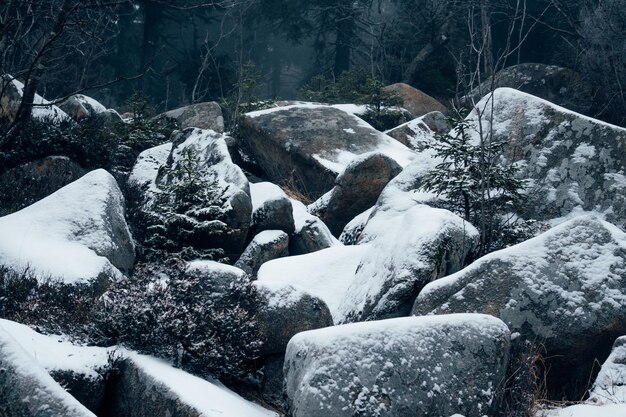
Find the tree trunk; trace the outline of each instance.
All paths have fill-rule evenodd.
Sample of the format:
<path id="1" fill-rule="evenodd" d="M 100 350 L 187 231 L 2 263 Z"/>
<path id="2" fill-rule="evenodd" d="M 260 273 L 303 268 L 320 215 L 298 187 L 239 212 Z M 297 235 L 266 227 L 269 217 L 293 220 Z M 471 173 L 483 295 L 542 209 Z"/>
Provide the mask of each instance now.
<path id="1" fill-rule="evenodd" d="M 351 5 L 340 5 L 338 7 L 339 11 L 336 23 L 336 41 L 334 67 L 334 72 L 335 76 L 338 76 L 345 71 L 349 71 L 351 66 L 351 60 L 352 44 L 355 34 L 355 19 L 354 12 Z"/>
<path id="2" fill-rule="evenodd" d="M 481 0 L 480 4 L 481 22 L 482 30 L 483 52 L 484 74 L 487 78 L 492 75 L 494 67 L 494 62 L 492 48 L 491 22 L 490 20 L 491 14 L 488 2 L 490 0 Z"/>

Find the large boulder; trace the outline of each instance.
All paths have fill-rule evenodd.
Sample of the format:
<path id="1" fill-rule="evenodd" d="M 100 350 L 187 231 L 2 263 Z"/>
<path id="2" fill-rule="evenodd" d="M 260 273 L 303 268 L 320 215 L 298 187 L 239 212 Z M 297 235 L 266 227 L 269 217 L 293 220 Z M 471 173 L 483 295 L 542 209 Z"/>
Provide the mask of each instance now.
<path id="1" fill-rule="evenodd" d="M 78 164 L 66 157 L 60 156 L 51 156 L 36 161 L 27 163 L 11 169 L 0 175 L 0 194 L 2 198 L 0 202 L 0 217 L 20 210 L 46 197 L 61 188 L 85 175 L 86 171 Z"/>
<path id="2" fill-rule="evenodd" d="M 157 119 L 167 118 L 176 119 L 181 129 L 186 129 L 191 127 L 210 130 L 220 133 L 224 133 L 224 120 L 221 107 L 215 102 L 206 102 L 189 105 L 184 107 L 169 111 L 155 117 Z"/>
<path id="3" fill-rule="evenodd" d="M 363 155 L 354 159 L 338 177 L 334 188 L 315 202 L 309 208 L 310 213 L 319 217 L 336 237 L 340 236 L 345 226 L 357 215 L 375 204 L 380 194 L 389 181 L 399 174 L 402 170 L 395 160 L 383 154 L 377 153 Z"/>
<path id="4" fill-rule="evenodd" d="M 289 255 L 289 235 L 279 230 L 267 230 L 256 235 L 248 245 L 241 256 L 235 264 L 235 266 L 241 269 L 250 275 L 256 275 L 263 264 L 274 259 L 284 257 Z"/>
<path id="5" fill-rule="evenodd" d="M 76 121 L 79 121 L 88 117 L 102 114 L 107 112 L 107 108 L 96 100 L 90 97 L 80 94 L 69 96 L 66 100 L 59 104 L 59 108 L 62 110 Z"/>
<path id="6" fill-rule="evenodd" d="M 94 417 L 96 416 L 81 404 L 60 386 L 33 357 L 29 355 L 4 327 L 0 322 L 0 415 L 15 417 Z"/>
<path id="7" fill-rule="evenodd" d="M 448 112 L 445 106 L 435 99 L 421 91 L 405 83 L 395 83 L 384 88 L 385 91 L 395 93 L 403 99 L 403 107 L 411 113 L 415 117 L 419 117 L 434 111 L 444 113 Z"/>
<path id="8" fill-rule="evenodd" d="M 580 74 L 570 69 L 554 65 L 535 63 L 523 63 L 503 69 L 496 73 L 493 79 L 488 79 L 471 91 L 465 99 L 467 101 L 471 100 L 478 101 L 494 89 L 503 87 L 512 88 L 536 96 L 558 105 L 580 113 L 588 113 L 592 108 L 594 101 L 594 94 L 592 86 L 583 80 Z"/>
<path id="9" fill-rule="evenodd" d="M 289 234 L 293 233 L 295 229 L 292 204 L 283 190 L 276 185 L 268 182 L 250 184 L 250 188 L 252 203 L 252 214 L 250 232 L 253 236 L 265 230 L 281 230 Z"/>
<path id="10" fill-rule="evenodd" d="M 315 200 L 331 189 L 337 177 L 356 156 L 371 152 L 380 152 L 394 159 L 403 167 L 413 159 L 413 153 L 407 148 L 393 139 L 374 129 L 356 116 L 330 106 L 306 103 L 270 109 L 245 114 L 241 121 L 241 133 L 242 145 L 256 161 L 271 181 L 291 188 Z"/>
<path id="11" fill-rule="evenodd" d="M 309 213 L 305 205 L 299 201 L 291 199 L 295 229 L 290 239 L 290 246 L 289 251 L 291 255 L 301 255 L 314 252 L 340 244 L 325 224 L 317 217 Z"/>
<path id="12" fill-rule="evenodd" d="M 560 398 L 564 390 L 576 389 L 576 384 L 585 387 L 595 360 L 605 360 L 615 339 L 626 331 L 626 234 L 616 227 L 593 216 L 587 215 L 566 222 L 530 240 L 485 256 L 459 272 L 431 283 L 424 288 L 416 300 L 412 312 L 417 315 L 480 312 L 493 315 L 502 319 L 512 331 L 519 334 L 519 339 L 540 346 L 540 351 L 544 349 L 549 368 L 548 381 L 551 394 Z"/>
<path id="13" fill-rule="evenodd" d="M 390 215 L 386 213 L 375 215 L 370 218 L 361 235 L 366 236 L 373 236 L 357 268 L 355 276 L 343 299 L 340 307 L 341 315 L 348 322 L 404 316 L 409 314 L 414 301 L 420 291 L 425 285 L 434 280 L 460 270 L 465 264 L 467 257 L 477 246 L 478 232 L 474 227 L 456 215 L 448 211 L 418 204 L 414 204 Z"/>
<path id="14" fill-rule="evenodd" d="M 0 218 L 0 264 L 20 272 L 28 269 L 42 278 L 59 279 L 67 283 L 90 282 L 105 284 L 108 279 L 119 275 L 119 271 L 130 271 L 135 261 L 134 244 L 124 217 L 124 198 L 114 178 L 105 170 L 95 170 L 36 203 L 10 215 Z"/>
<path id="15" fill-rule="evenodd" d="M 249 183 L 242 170 L 232 162 L 227 148 L 225 136 L 210 130 L 191 129 L 172 133 L 172 143 L 158 146 L 141 154 L 128 180 L 143 193 L 143 211 L 161 221 L 157 231 L 176 246 L 205 250 L 219 249 L 232 259 L 237 259 L 245 247 L 252 210 Z"/>
<path id="16" fill-rule="evenodd" d="M 403 318 L 346 325 L 300 333 L 292 338 L 288 345 L 284 365 L 286 390 L 290 414 L 294 417 L 342 417 L 383 415 L 393 417 L 413 416 L 417 417 L 448 416 L 459 413 L 467 417 L 479 417 L 492 414 L 496 411 L 502 392 L 502 385 L 508 362 L 510 335 L 507 326 L 496 318 L 483 315 L 452 315 L 443 317 Z"/>
<path id="17" fill-rule="evenodd" d="M 414 119 L 395 128 L 385 132 L 388 136 L 392 137 L 409 148 L 419 153 L 431 145 L 436 135 L 444 134 L 450 132 L 451 126 L 446 116 L 442 112 L 434 111 L 418 118 Z"/>
<path id="18" fill-rule="evenodd" d="M 296 334 L 304 331 L 333 326 L 333 321 L 330 311 L 323 301 L 297 287 L 265 281 L 256 281 L 255 284 L 262 298 L 257 317 L 262 344 L 259 356 L 265 356 L 284 353 L 290 339 Z"/>
<path id="19" fill-rule="evenodd" d="M 501 88 L 483 99 L 477 106 L 483 116 L 479 120 L 476 108 L 466 119 L 470 126 L 468 131 L 475 142 L 479 140 L 480 122 L 484 131 L 492 131 L 492 140 L 508 142 L 505 156 L 518 167 L 520 178 L 527 180 L 528 188 L 522 215 L 527 218 L 546 220 L 568 215 L 575 209 L 603 212 L 607 220 L 626 229 L 626 129 L 610 125 L 572 112 L 536 97 L 508 88 Z"/>
<path id="20" fill-rule="evenodd" d="M 185 372 L 159 359 L 143 355 L 129 354 L 120 360 L 119 375 L 112 390 L 112 399 L 109 404 L 108 415 L 145 417 L 160 416 L 186 417 L 215 416 L 278 417 L 278 414 L 246 400 L 216 381 L 205 380 Z"/>
<path id="21" fill-rule="evenodd" d="M 23 95 L 24 89 L 24 84 L 11 76 L 7 74 L 0 76 L 0 92 L 2 95 L 0 98 L 0 116 L 7 118 L 9 121 L 13 121 L 17 115 Z M 36 93 L 33 102 L 37 105 L 32 108 L 32 117 L 39 120 L 48 121 L 56 121 L 71 120 L 67 114 L 57 106 L 52 104 Z"/>
<path id="22" fill-rule="evenodd" d="M 320 299 L 327 305 L 335 323 L 341 323 L 344 319 L 339 308 L 348 291 L 351 284 L 354 279 L 355 273 L 363 255 L 367 249 L 367 245 L 355 246 L 349 246 L 338 245 L 308 254 L 277 259 L 266 263 L 261 267 L 258 273 L 258 281 L 263 284 L 272 285 L 278 288 L 282 286 L 288 287 L 295 286 Z"/>

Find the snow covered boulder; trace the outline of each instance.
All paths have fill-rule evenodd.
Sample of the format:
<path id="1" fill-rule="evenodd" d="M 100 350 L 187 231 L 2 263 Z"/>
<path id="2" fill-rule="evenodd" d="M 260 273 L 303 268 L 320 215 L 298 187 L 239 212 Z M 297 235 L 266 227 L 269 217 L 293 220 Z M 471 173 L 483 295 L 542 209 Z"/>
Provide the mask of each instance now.
<path id="1" fill-rule="evenodd" d="M 289 255 L 289 235 L 279 230 L 266 230 L 255 236 L 246 248 L 241 256 L 234 265 L 251 275 L 256 275 L 261 266 L 265 263 L 274 259 L 284 257 Z"/>
<path id="2" fill-rule="evenodd" d="M 140 155 L 128 180 L 142 190 L 144 203 L 143 210 L 154 218 L 158 224 L 153 228 L 163 239 L 168 240 L 176 247 L 192 247 L 198 250 L 223 250 L 232 260 L 237 259 L 244 249 L 250 223 L 252 208 L 249 183 L 242 170 L 233 163 L 228 152 L 224 135 L 208 130 L 189 129 L 174 132 L 171 138 L 173 143 L 165 144 L 145 151 Z"/>
<path id="3" fill-rule="evenodd" d="M 263 182 L 250 185 L 250 189 L 252 201 L 252 213 L 250 233 L 255 235 L 265 230 L 281 230 L 289 234 L 293 233 L 295 229 L 292 204 L 283 190 L 276 185 L 268 182 Z"/>
<path id="4" fill-rule="evenodd" d="M 361 235 L 373 234 L 377 237 L 372 239 L 359 264 L 354 278 L 343 299 L 340 309 L 346 321 L 361 321 L 409 315 L 412 305 L 420 290 L 431 281 L 457 271 L 464 266 L 467 257 L 477 244 L 478 232 L 473 226 L 449 211 L 434 208 L 424 205 L 415 204 L 391 215 L 371 218 Z M 373 233 L 369 231 L 375 228 L 379 229 Z"/>
<path id="5" fill-rule="evenodd" d="M 381 153 L 371 153 L 355 158 L 337 178 L 334 188 L 319 199 L 309 207 L 309 212 L 319 217 L 328 227 L 333 234 L 338 237 L 346 225 L 357 215 L 375 204 L 381 192 L 390 180 L 400 173 L 402 169 L 396 161 Z"/>
<path id="6" fill-rule="evenodd" d="M 421 91 L 405 83 L 395 83 L 384 88 L 385 91 L 395 93 L 403 99 L 403 103 L 402 107 L 409 111 L 414 117 L 419 117 L 431 112 L 436 111 L 443 113 L 448 112 L 445 106 L 435 99 Z"/>
<path id="7" fill-rule="evenodd" d="M 414 151 L 420 152 L 430 145 L 437 134 L 444 134 L 450 131 L 451 127 L 445 115 L 439 111 L 434 111 L 423 116 L 412 120 L 386 132 L 385 133 Z"/>
<path id="8" fill-rule="evenodd" d="M 33 356 L 29 355 L 19 343 L 4 327 L 4 321 L 0 326 L 0 415 L 15 417 L 95 417 L 95 415 L 86 408 L 60 386 L 36 360 Z"/>
<path id="9" fill-rule="evenodd" d="M 566 222 L 526 242 L 486 255 L 457 273 L 433 282 L 425 287 L 416 300 L 413 310 L 415 315 L 478 312 L 491 314 L 502 319 L 512 331 L 521 334 L 519 339 L 543 345 L 551 368 L 548 378 L 549 388 L 557 389 L 571 387 L 577 383 L 584 387 L 595 359 L 604 361 L 615 338 L 626 332 L 626 234 L 613 225 L 592 216 L 586 215 Z"/>
<path id="10" fill-rule="evenodd" d="M 81 94 L 77 94 L 71 96 L 66 100 L 59 104 L 59 107 L 66 113 L 76 121 L 79 121 L 88 117 L 93 116 L 107 112 L 107 108 L 93 98 Z M 120 122 L 121 118 L 119 118 Z"/>
<path id="11" fill-rule="evenodd" d="M 599 405 L 610 404 L 623 404 L 626 411 L 626 336 L 621 336 L 614 342 L 611 353 L 603 365 L 594 383 L 589 396 L 588 402 Z"/>
<path id="12" fill-rule="evenodd" d="M 295 229 L 290 239 L 290 246 L 289 251 L 291 255 L 301 255 L 311 253 L 337 245 L 339 242 L 334 237 L 326 225 L 317 217 L 309 213 L 305 205 L 299 201 L 291 199 Z"/>
<path id="13" fill-rule="evenodd" d="M 154 118 L 169 118 L 176 119 L 181 129 L 186 129 L 191 127 L 210 130 L 220 133 L 224 133 L 224 120 L 221 107 L 215 102 L 204 102 L 190 105 L 166 112 Z"/>
<path id="14" fill-rule="evenodd" d="M 264 281 L 256 281 L 255 284 L 259 291 L 263 300 L 258 313 L 257 319 L 259 324 L 261 337 L 263 344 L 260 352 L 261 356 L 283 353 L 290 339 L 296 334 L 305 331 L 332 326 L 333 322 L 331 314 L 325 303 L 317 297 L 308 293 L 297 287 Z"/>
<path id="15" fill-rule="evenodd" d="M 332 247 L 303 255 L 278 259 L 265 263 L 258 272 L 258 282 L 266 284 L 280 286 L 294 286 L 324 301 L 331 313 L 335 323 L 342 322 L 344 318 L 339 308 L 343 299 L 347 296 L 347 292 L 354 279 L 355 273 L 363 255 L 367 249 L 367 245 L 355 246 L 336 245 Z"/>
<path id="16" fill-rule="evenodd" d="M 6 73 L 5 74 L 0 77 L 0 110 L 0 115 L 5 117 L 12 121 L 17 115 L 24 92 L 24 84 Z M 39 120 L 60 122 L 66 120 L 71 120 L 67 114 L 57 106 L 52 104 L 39 95 L 35 94 L 33 102 L 38 105 L 32 108 L 32 117 Z"/>
<path id="17" fill-rule="evenodd" d="M 498 319 L 484 315 L 467 314 L 436 317 L 411 317 L 345 325 L 300 333 L 292 338 L 287 348 L 284 367 L 289 410 L 293 417 L 342 417 L 383 415 L 392 417 L 411 416 L 419 417 L 448 416 L 459 413 L 467 417 L 479 417 L 493 414 L 498 405 L 508 360 L 510 336 L 507 326 Z"/>
<path id="18" fill-rule="evenodd" d="M 134 245 L 124 217 L 124 199 L 115 179 L 105 170 L 95 170 L 36 203 L 17 212 L 0 218 L 0 264 L 19 272 L 28 268 L 41 277 L 59 279 L 66 283 L 89 282 L 104 286 L 108 279 L 120 275 L 118 270 L 127 271 L 133 267 L 135 258 Z"/>
<path id="19" fill-rule="evenodd" d="M 385 154 L 402 166 L 408 165 L 414 154 L 407 148 L 393 139 L 374 129 L 358 117 L 334 107 L 309 103 L 303 103 L 294 105 L 258 111 L 244 115 L 241 121 L 241 136 L 243 146 L 265 172 L 270 180 L 278 184 L 286 185 L 311 198 L 317 199 L 333 187 L 336 178 L 354 158 L 365 153 L 378 152 Z"/>
<path id="20" fill-rule="evenodd" d="M 611 125 L 575 113 L 533 96 L 508 88 L 499 88 L 476 105 L 483 114 L 482 120 L 484 129 L 493 131 L 493 139 L 507 141 L 506 157 L 519 167 L 519 176 L 529 181 L 528 197 L 522 213 L 524 217 L 540 220 L 546 220 L 568 215 L 576 208 L 604 213 L 609 221 L 626 230 L 626 129 Z M 479 121 L 475 109 L 467 118 L 473 140 L 479 141 Z"/>
<path id="21" fill-rule="evenodd" d="M 66 157 L 60 156 L 52 156 L 24 164 L 8 170 L 0 175 L 0 216 L 12 213 L 22 209 L 46 197 L 66 185 L 85 175 L 86 171 L 75 162 Z"/>
<path id="22" fill-rule="evenodd" d="M 361 213 L 352 219 L 344 228 L 341 235 L 339 237 L 339 241 L 345 245 L 354 245 L 359 240 L 360 236 L 368 221 L 371 215 L 374 210 L 374 207 L 370 207 L 369 209 Z"/>

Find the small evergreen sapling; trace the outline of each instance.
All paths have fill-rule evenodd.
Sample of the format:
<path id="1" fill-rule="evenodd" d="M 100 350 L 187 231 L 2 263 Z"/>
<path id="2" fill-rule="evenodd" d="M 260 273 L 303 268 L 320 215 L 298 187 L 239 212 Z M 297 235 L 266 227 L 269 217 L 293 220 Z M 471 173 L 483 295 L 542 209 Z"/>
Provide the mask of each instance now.
<path id="1" fill-rule="evenodd" d="M 445 197 L 444 206 L 473 224 L 480 230 L 481 242 L 478 254 L 480 256 L 506 245 L 508 231 L 519 227 L 511 220 L 518 220 L 512 215 L 520 205 L 524 184 L 516 175 L 515 165 L 506 163 L 503 157 L 506 141 L 487 140 L 473 141 L 469 133 L 470 126 L 467 121 L 452 120 L 453 133 L 438 136 L 436 141 L 431 146 L 441 161 L 424 179 L 422 188 Z"/>

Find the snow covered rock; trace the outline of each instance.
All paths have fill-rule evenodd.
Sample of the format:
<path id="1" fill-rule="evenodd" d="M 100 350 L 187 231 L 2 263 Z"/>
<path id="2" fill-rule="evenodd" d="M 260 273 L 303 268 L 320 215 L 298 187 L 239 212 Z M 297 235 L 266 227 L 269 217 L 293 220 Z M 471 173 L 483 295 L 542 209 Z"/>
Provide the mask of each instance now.
<path id="1" fill-rule="evenodd" d="M 289 341 L 295 334 L 305 331 L 332 326 L 333 322 L 331 314 L 325 303 L 321 299 L 294 286 L 265 281 L 256 281 L 255 284 L 264 300 L 259 309 L 257 319 L 259 323 L 261 338 L 263 342 L 260 355 L 265 356 L 284 352 Z"/>
<path id="2" fill-rule="evenodd" d="M 359 240 L 360 236 L 368 221 L 371 215 L 374 210 L 374 207 L 372 207 L 367 210 L 354 217 L 344 228 L 339 238 L 340 242 L 346 245 L 354 245 Z"/>
<path id="3" fill-rule="evenodd" d="M 154 118 L 169 118 L 176 119 L 181 129 L 186 129 L 190 127 L 211 130 L 220 133 L 224 133 L 224 120 L 221 107 L 215 102 L 204 102 L 190 105 L 166 112 Z"/>
<path id="4" fill-rule="evenodd" d="M 425 287 L 417 298 L 413 310 L 415 315 L 479 312 L 495 315 L 503 320 L 512 331 L 521 334 L 519 339 L 541 344 L 544 348 L 552 368 L 548 376 L 549 387 L 567 387 L 579 381 L 584 388 L 595 359 L 604 360 L 614 339 L 626 332 L 626 234 L 613 225 L 587 214 L 566 222 L 526 242 L 486 255 L 457 273 L 433 282 Z"/>
<path id="5" fill-rule="evenodd" d="M 133 267 L 135 258 L 133 241 L 124 218 L 124 199 L 115 179 L 105 170 L 95 170 L 36 203 L 17 212 L 0 218 L 0 263 L 19 272 L 28 268 L 39 276 L 59 279 L 66 283 L 93 282 L 104 285 L 108 279 L 120 275 L 118 270 L 127 271 Z"/>
<path id="6" fill-rule="evenodd" d="M 24 92 L 24 84 L 11 76 L 7 74 L 0 76 L 0 91 L 2 95 L 0 98 L 0 114 L 12 121 L 17 115 Z M 66 120 L 71 120 L 67 114 L 57 106 L 52 104 L 36 93 L 33 101 L 37 106 L 32 107 L 32 117 L 39 120 L 60 122 Z"/>
<path id="7" fill-rule="evenodd" d="M 22 209 L 46 197 L 66 185 L 85 175 L 86 171 L 75 162 L 66 157 L 60 156 L 51 156 L 42 159 L 24 164 L 8 170 L 0 175 L 0 194 L 2 198 L 0 202 L 0 216 L 12 213 Z"/>
<path id="8" fill-rule="evenodd" d="M 450 131 L 451 127 L 445 115 L 439 111 L 434 111 L 423 116 L 412 120 L 386 132 L 388 136 L 392 137 L 409 148 L 415 151 L 420 152 L 430 145 L 437 134 L 444 134 Z"/>
<path id="9" fill-rule="evenodd" d="M 498 319 L 484 315 L 467 314 L 435 317 L 411 317 L 345 325 L 300 333 L 293 337 L 288 345 L 284 364 L 286 393 L 288 397 L 289 411 L 293 417 L 351 417 L 356 415 L 369 416 L 450 416 L 458 412 L 468 417 L 491 415 L 497 408 L 508 360 L 510 337 L 508 327 Z"/>
<path id="10" fill-rule="evenodd" d="M 166 239 L 170 239 L 176 245 L 204 249 L 222 249 L 232 259 L 237 259 L 244 249 L 250 223 L 252 208 L 249 183 L 242 170 L 231 161 L 224 135 L 213 131 L 189 128 L 183 131 L 174 132 L 171 138 L 173 142 L 159 146 L 143 152 L 139 157 L 129 178 L 130 182 L 136 184 L 143 190 L 145 203 L 143 210 L 161 220 L 162 224 L 159 228 Z"/>
<path id="11" fill-rule="evenodd" d="M 507 141 L 506 157 L 518 166 L 520 177 L 530 181 L 523 216 L 539 220 L 547 220 L 568 215 L 576 208 L 604 213 L 607 220 L 626 229 L 626 129 L 611 125 L 575 113 L 533 96 L 508 88 L 500 88 L 479 102 L 477 107 L 483 114 L 482 120 L 484 131 L 493 131 L 493 139 Z M 478 141 L 479 120 L 475 109 L 467 118 L 473 140 Z"/>
<path id="12" fill-rule="evenodd" d="M 295 229 L 292 204 L 283 190 L 276 185 L 268 182 L 250 184 L 250 189 L 252 201 L 252 216 L 250 234 L 255 235 L 265 230 L 281 230 L 289 234 L 293 233 Z"/>
<path id="13" fill-rule="evenodd" d="M 344 171 L 337 177 L 334 188 L 319 199 L 309 207 L 309 212 L 319 217 L 328 227 L 333 234 L 338 237 L 346 225 L 357 215 L 375 204 L 381 192 L 390 180 L 400 173 L 402 169 L 396 161 L 381 153 L 363 154 L 350 162 Z"/>
<path id="14" fill-rule="evenodd" d="M 389 156 L 402 166 L 406 165 L 413 159 L 413 153 L 407 148 L 393 139 L 374 129 L 364 121 L 353 115 L 333 107 L 307 103 L 258 111 L 244 115 L 241 122 L 241 139 L 246 150 L 265 172 L 271 181 L 282 185 L 286 185 L 311 198 L 318 198 L 332 188 L 337 177 L 355 157 L 364 153 L 379 152 Z"/>
<path id="15" fill-rule="evenodd" d="M 596 378 L 589 397 L 588 402 L 599 405 L 610 404 L 623 404 L 626 410 L 626 336 L 620 336 L 614 343 L 611 353 L 605 362 Z"/>
<path id="16" fill-rule="evenodd" d="M 500 70 L 495 76 L 493 80 L 490 78 L 470 92 L 466 100 L 472 99 L 478 101 L 494 88 L 509 87 L 536 96 L 555 104 L 581 113 L 589 113 L 593 104 L 593 90 L 590 84 L 584 81 L 581 75 L 570 69 L 558 66 L 535 63 L 523 63 Z"/>
<path id="17" fill-rule="evenodd" d="M 466 258 L 476 246 L 478 233 L 473 226 L 449 211 L 434 208 L 424 205 L 414 204 L 403 211 L 389 216 L 372 217 L 361 234 L 370 235 L 368 229 L 379 227 L 360 261 L 354 278 L 343 299 L 340 307 L 341 315 L 348 321 L 360 321 L 408 315 L 415 299 L 422 288 L 431 281 L 457 271 L 465 265 Z"/>
<path id="18" fill-rule="evenodd" d="M 384 88 L 385 91 L 395 93 L 403 99 L 403 103 L 402 107 L 409 111 L 414 117 L 419 117 L 431 112 L 436 111 L 443 113 L 448 112 L 445 106 L 435 99 L 421 91 L 405 83 L 395 83 Z"/>
<path id="19" fill-rule="evenodd" d="M 93 98 L 81 94 L 77 94 L 71 96 L 66 100 L 59 104 L 59 106 L 62 110 L 76 121 L 79 121 L 85 118 L 105 113 L 107 112 L 107 108 Z M 121 117 L 118 118 L 121 122 Z"/>
<path id="20" fill-rule="evenodd" d="M 290 246 L 289 251 L 291 255 L 300 255 L 314 252 L 334 246 L 339 244 L 338 240 L 334 237 L 326 225 L 317 217 L 309 213 L 305 205 L 299 201 L 291 199 L 293 210 L 293 215 L 295 226 L 295 230 L 290 239 Z"/>
<path id="21" fill-rule="evenodd" d="M 274 259 L 284 257 L 289 255 L 289 235 L 282 231 L 276 230 L 266 230 L 255 236 L 246 248 L 241 256 L 234 265 L 251 275 L 256 275 L 261 266 L 265 263 Z"/>
<path id="22" fill-rule="evenodd" d="M 0 329 L 0 415 L 15 417 L 95 417 L 95 415 L 82 405 L 59 385 L 46 371 L 11 335 L 4 327 L 5 321 L 1 321 Z"/>
<path id="23" fill-rule="evenodd" d="M 215 291 L 226 293 L 234 282 L 243 279 L 246 274 L 242 269 L 229 265 L 213 261 L 197 260 L 186 263 L 186 274 L 200 274 L 202 283 L 206 282 L 206 288 L 210 288 Z M 197 289 L 201 290 L 202 288 Z"/>
<path id="24" fill-rule="evenodd" d="M 335 323 L 342 322 L 344 318 L 339 308 L 354 278 L 356 270 L 363 255 L 367 249 L 367 245 L 355 246 L 349 246 L 338 245 L 308 254 L 278 259 L 265 263 L 258 272 L 258 279 L 260 283 L 271 285 L 294 286 L 324 301 L 331 313 Z"/>
<path id="25" fill-rule="evenodd" d="M 110 408 L 112 415 L 146 417 L 162 416 L 203 417 L 243 416 L 250 417 L 279 417 L 276 413 L 265 409 L 258 405 L 246 400 L 225 387 L 217 381 L 208 381 L 192 375 L 174 367 L 164 361 L 147 356 L 131 354 L 122 361 L 114 401 Z"/>

